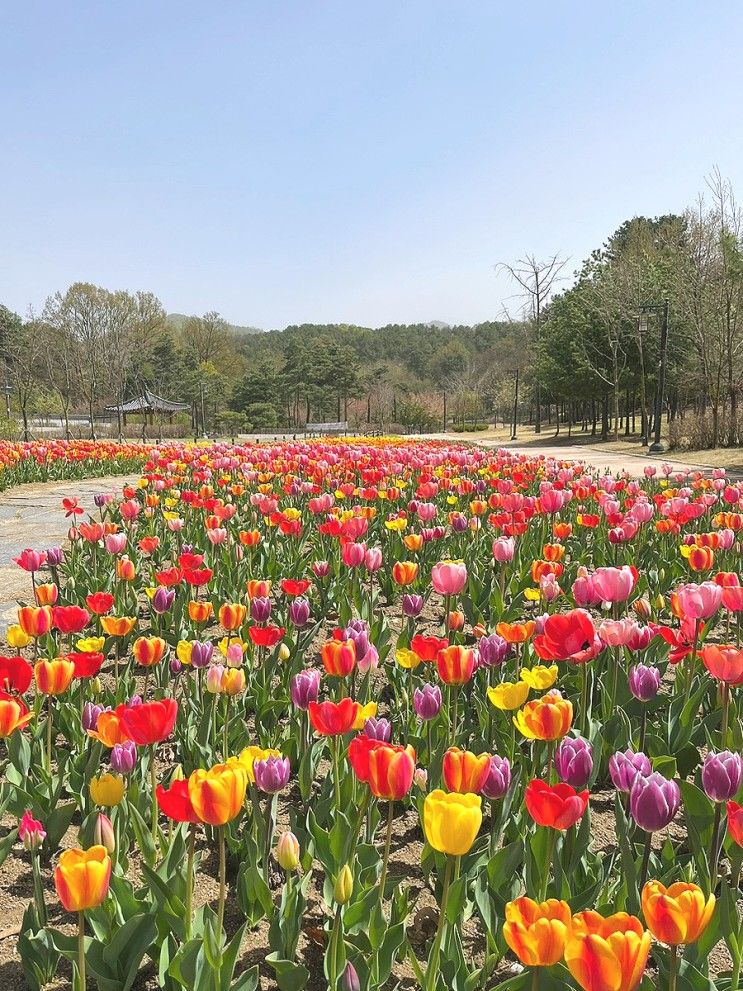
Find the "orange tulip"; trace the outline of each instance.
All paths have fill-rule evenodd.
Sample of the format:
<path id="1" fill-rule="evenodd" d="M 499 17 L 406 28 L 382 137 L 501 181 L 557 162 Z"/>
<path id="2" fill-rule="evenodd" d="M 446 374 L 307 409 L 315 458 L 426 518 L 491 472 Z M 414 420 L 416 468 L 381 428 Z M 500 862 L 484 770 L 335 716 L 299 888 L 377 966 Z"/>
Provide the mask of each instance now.
<path id="1" fill-rule="evenodd" d="M 484 752 L 478 755 L 472 752 L 455 747 L 450 747 L 444 755 L 442 770 L 444 781 L 449 791 L 459 793 L 480 793 L 489 775 L 491 758 L 489 754 Z"/>
<path id="2" fill-rule="evenodd" d="M 58 596 L 58 589 L 56 585 L 52 583 L 46 584 L 37 584 L 35 588 L 35 597 L 38 606 L 52 606 L 57 602 Z"/>
<path id="3" fill-rule="evenodd" d="M 447 614 L 446 621 L 446 629 L 452 631 L 460 630 L 464 627 L 465 621 L 465 616 L 463 612 L 458 610 L 452 610 Z"/>
<path id="4" fill-rule="evenodd" d="M 331 640 L 324 643 L 321 649 L 321 656 L 324 667 L 328 675 L 340 677 L 346 677 L 353 669 L 356 662 L 356 646 L 354 641 L 349 639 L 344 641 Z"/>
<path id="5" fill-rule="evenodd" d="M 249 599 L 252 599 L 256 597 L 268 597 L 271 593 L 272 584 L 271 580 L 252 579 L 247 582 L 246 586 Z"/>
<path id="6" fill-rule="evenodd" d="M 529 739 L 552 741 L 563 738 L 571 728 L 573 712 L 572 702 L 563 698 L 559 691 L 553 690 L 543 696 L 528 703 L 518 712 L 513 721 L 522 734 Z"/>
<path id="7" fill-rule="evenodd" d="M 136 617 L 118 616 L 102 616 L 100 620 L 102 629 L 107 635 L 121 638 L 129 635 L 134 628 L 136 621 Z"/>
<path id="8" fill-rule="evenodd" d="M 112 748 L 116 744 L 127 742 L 130 738 L 125 729 L 118 713 L 110 710 L 103 710 L 98 717 L 95 730 L 88 730 L 88 735 L 102 743 L 105 747 Z"/>
<path id="9" fill-rule="evenodd" d="M 38 691 L 43 694 L 55 696 L 64 693 L 70 685 L 74 676 L 75 666 L 71 660 L 63 657 L 49 660 L 45 659 L 38 660 L 34 666 L 34 677 Z"/>
<path id="10" fill-rule="evenodd" d="M 678 882 L 667 888 L 658 880 L 650 880 L 644 887 L 642 893 L 642 910 L 647 926 L 655 939 L 670 946 L 686 945 L 695 942 L 703 933 L 710 921 L 717 901 L 712 893 L 706 898 L 700 887 L 692 883 Z"/>
<path id="11" fill-rule="evenodd" d="M 188 610 L 189 618 L 196 623 L 205 623 L 210 619 L 213 613 L 213 607 L 211 602 L 203 601 L 190 601 L 188 604 Z"/>
<path id="12" fill-rule="evenodd" d="M 194 810 L 202 821 L 211 825 L 222 826 L 237 817 L 243 806 L 248 783 L 248 774 L 244 765 L 236 760 L 218 765 L 206 770 L 201 769 L 193 772 L 188 781 L 188 792 Z"/>
<path id="13" fill-rule="evenodd" d="M 233 631 L 237 630 L 244 625 L 247 614 L 247 607 L 241 603 L 225 603 L 220 606 L 218 615 L 220 623 L 225 630 L 229 631 Z"/>
<path id="14" fill-rule="evenodd" d="M 743 684 L 743 651 L 734 645 L 716 644 L 709 644 L 704 646 L 700 653 L 703 662 L 709 673 L 716 679 L 729 685 L 737 686 Z"/>
<path id="15" fill-rule="evenodd" d="M 132 647 L 133 654 L 137 662 L 142 666 L 147 667 L 151 667 L 159 663 L 162 659 L 166 651 L 167 647 L 166 641 L 159 637 L 143 637 L 137 638 Z"/>
<path id="16" fill-rule="evenodd" d="M 565 553 L 565 549 L 563 545 L 559 543 L 552 544 L 545 544 L 543 548 L 543 557 L 546 562 L 556 562 L 561 561 Z"/>
<path id="17" fill-rule="evenodd" d="M 26 606 L 18 608 L 18 620 L 22 630 L 28 637 L 37 638 L 46 635 L 51 631 L 53 623 L 53 611 L 49 605 L 37 606 Z"/>
<path id="18" fill-rule="evenodd" d="M 252 529 L 254 530 L 247 531 L 241 530 L 238 535 L 241 545 L 249 547 L 254 547 L 261 541 L 261 535 L 258 529 Z"/>
<path id="19" fill-rule="evenodd" d="M 496 625 L 496 633 L 509 643 L 514 644 L 527 642 L 533 635 L 536 628 L 535 621 L 529 621 L 524 623 L 513 623 L 501 622 Z"/>
<path id="20" fill-rule="evenodd" d="M 12 697 L 0 692 L 0 739 L 7 738 L 14 732 L 28 723 L 33 717 L 33 712 L 30 712 L 23 701 Z"/>
<path id="21" fill-rule="evenodd" d="M 420 551 L 423 545 L 423 535 L 414 533 L 403 536 L 403 542 L 405 546 L 409 551 L 414 552 Z"/>
<path id="22" fill-rule="evenodd" d="M 102 903 L 108 892 L 112 863 L 104 846 L 96 845 L 87 850 L 69 849 L 62 853 L 54 873 L 54 880 L 57 893 L 65 909 L 70 912 L 78 912 L 97 907 Z"/>
<path id="23" fill-rule="evenodd" d="M 708 571 L 714 566 L 714 552 L 710 547 L 706 547 L 694 545 L 690 547 L 688 555 L 688 562 L 690 569 L 694 572 Z"/>
<path id="24" fill-rule="evenodd" d="M 503 928 L 503 934 L 507 944 L 525 966 L 534 967 L 552 966 L 562 959 L 571 922 L 571 913 L 569 905 L 563 901 L 552 899 L 539 903 L 527 897 L 521 897 L 507 904 L 505 912 L 506 921 Z"/>
<path id="25" fill-rule="evenodd" d="M 469 681 L 473 675 L 475 663 L 475 655 L 473 650 L 459 645 L 451 645 L 438 651 L 436 658 L 437 670 L 442 681 L 449 685 L 460 685 Z"/>
<path id="26" fill-rule="evenodd" d="M 597 913 L 589 911 L 581 913 L 573 917 L 564 955 L 566 965 L 575 980 L 584 991 L 633 991 L 640 982 L 646 966 L 651 943 L 650 933 L 644 929 L 639 919 L 621 911 L 605 919 Z"/>
<path id="27" fill-rule="evenodd" d="M 393 565 L 392 572 L 392 576 L 395 583 L 402 586 L 406 586 L 412 583 L 417 577 L 419 569 L 419 565 L 415 562 L 409 561 L 398 561 Z"/>
<path id="28" fill-rule="evenodd" d="M 116 575 L 119 580 L 130 582 L 134 580 L 136 576 L 136 571 L 134 563 L 128 557 L 122 557 L 116 560 Z"/>

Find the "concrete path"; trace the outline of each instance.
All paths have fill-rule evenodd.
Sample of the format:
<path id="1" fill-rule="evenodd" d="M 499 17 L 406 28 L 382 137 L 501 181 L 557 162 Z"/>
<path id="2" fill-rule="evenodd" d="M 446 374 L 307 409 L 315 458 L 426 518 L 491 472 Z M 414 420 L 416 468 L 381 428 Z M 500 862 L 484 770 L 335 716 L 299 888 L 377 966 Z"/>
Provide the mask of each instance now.
<path id="1" fill-rule="evenodd" d="M 94 510 L 93 498 L 96 494 L 109 492 L 119 494 L 127 482 L 136 480 L 134 476 L 112 476 L 106 478 L 59 482 L 37 483 L 19 486 L 0 493 L 0 629 L 5 630 L 8 624 L 16 620 L 16 600 L 31 601 L 31 577 L 12 561 L 25 547 L 40 550 L 64 543 L 71 522 L 61 505 L 63 498 L 77 498 L 86 512 Z"/>

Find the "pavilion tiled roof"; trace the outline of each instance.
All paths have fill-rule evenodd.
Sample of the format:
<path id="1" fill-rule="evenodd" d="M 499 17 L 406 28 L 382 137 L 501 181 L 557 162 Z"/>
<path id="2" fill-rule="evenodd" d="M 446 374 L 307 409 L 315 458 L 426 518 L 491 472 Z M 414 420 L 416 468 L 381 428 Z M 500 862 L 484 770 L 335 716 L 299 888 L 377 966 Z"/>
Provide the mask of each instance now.
<path id="1" fill-rule="evenodd" d="M 106 413 L 164 413 L 168 414 L 190 410 L 190 404 L 171 401 L 158 396 L 149 390 L 145 389 L 142 395 L 119 405 L 110 406 L 105 408 Z"/>

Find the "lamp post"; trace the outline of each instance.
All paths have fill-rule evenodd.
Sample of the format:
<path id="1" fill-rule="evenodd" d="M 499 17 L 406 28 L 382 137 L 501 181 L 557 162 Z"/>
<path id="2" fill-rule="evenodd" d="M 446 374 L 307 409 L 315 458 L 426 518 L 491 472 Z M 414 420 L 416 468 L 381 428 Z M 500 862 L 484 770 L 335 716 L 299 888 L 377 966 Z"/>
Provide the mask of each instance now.
<path id="1" fill-rule="evenodd" d="M 650 454 L 665 452 L 665 445 L 661 442 L 662 419 L 665 395 L 665 385 L 668 342 L 669 303 L 667 298 L 662 303 L 652 304 L 644 304 L 640 306 L 640 318 L 647 326 L 647 315 L 652 312 L 658 312 L 662 313 L 658 378 L 656 387 L 653 430 L 654 436 L 653 442 L 649 449 Z"/>
<path id="2" fill-rule="evenodd" d="M 517 424 L 518 406 L 519 384 L 519 370 L 518 366 L 515 370 L 514 401 L 511 440 L 514 441 L 517 439 Z"/>
<path id="3" fill-rule="evenodd" d="M 13 391 L 13 387 L 6 383 L 2 388 L 3 393 L 4 392 L 6 400 L 6 417 L 9 422 L 11 418 L 11 413 L 10 396 Z"/>

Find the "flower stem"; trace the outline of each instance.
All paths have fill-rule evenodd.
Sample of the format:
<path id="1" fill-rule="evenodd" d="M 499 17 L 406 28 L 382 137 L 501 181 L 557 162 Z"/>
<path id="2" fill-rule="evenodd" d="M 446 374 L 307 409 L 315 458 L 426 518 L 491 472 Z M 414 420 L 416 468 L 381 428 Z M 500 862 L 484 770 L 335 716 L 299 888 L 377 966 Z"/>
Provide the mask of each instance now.
<path id="1" fill-rule="evenodd" d="M 31 853 L 32 861 L 32 869 L 37 918 L 40 927 L 46 926 L 47 921 L 47 914 L 40 868 L 39 855 L 37 851 Z"/>
<path id="2" fill-rule="evenodd" d="M 556 830 L 550 827 L 546 827 L 548 830 L 548 841 L 543 874 L 541 881 L 540 896 L 540 901 L 546 900 L 550 872 L 553 858 Z"/>
<path id="3" fill-rule="evenodd" d="M 672 945 L 670 949 L 669 976 L 669 991 L 676 991 L 677 983 L 677 968 L 678 964 L 677 947 Z"/>
<path id="4" fill-rule="evenodd" d="M 382 869 L 379 881 L 379 904 L 382 905 L 384 901 L 384 891 L 386 879 L 391 845 L 393 821 L 394 801 L 388 801 L 388 813 L 385 842 L 382 865 Z"/>
<path id="5" fill-rule="evenodd" d="M 189 826 L 187 870 L 186 883 L 185 910 L 185 939 L 187 943 L 191 939 L 192 931 L 192 913 L 194 881 L 193 870 L 195 849 L 196 825 L 192 822 Z"/>
<path id="6" fill-rule="evenodd" d="M 85 947 L 85 929 L 84 912 L 80 911 L 78 914 L 78 979 L 79 991 L 86 991 L 86 970 Z"/>
<path id="7" fill-rule="evenodd" d="M 47 730 L 46 769 L 51 777 L 52 769 L 52 739 L 53 735 L 52 731 L 53 719 L 53 697 L 50 693 L 48 697 Z"/>
<path id="8" fill-rule="evenodd" d="M 219 895 L 217 925 L 217 942 L 219 947 L 221 947 L 223 930 L 225 903 L 226 897 L 226 872 L 225 849 L 225 830 L 224 826 L 218 826 L 218 833 L 219 855 Z"/>
<path id="9" fill-rule="evenodd" d="M 709 860 L 710 872 L 710 892 L 714 893 L 717 885 L 718 873 L 719 845 L 719 838 L 721 818 L 721 803 L 716 802 L 715 807 L 711 847 Z"/>
<path id="10" fill-rule="evenodd" d="M 649 860 L 651 851 L 652 833 L 648 832 L 646 836 L 643 855 L 641 870 L 639 890 L 638 894 L 641 895 L 643 889 L 647 880 L 648 874 Z"/>
<path id="11" fill-rule="evenodd" d="M 339 814 L 341 810 L 340 785 L 339 754 L 339 742 L 337 734 L 332 740 L 334 775 L 334 790 L 336 810 Z"/>
<path id="12" fill-rule="evenodd" d="M 429 962 L 426 973 L 426 986 L 425 991 L 431 991 L 435 988 L 441 945 L 446 918 L 446 911 L 454 859 L 448 855 L 444 878 L 438 924 Z"/>
<path id="13" fill-rule="evenodd" d="M 154 850 L 154 856 L 157 857 L 157 839 L 158 817 L 158 809 L 156 791 L 157 786 L 155 762 L 156 756 L 156 745 L 153 745 L 150 767 L 150 775 L 151 797 L 152 808 L 151 819 L 151 833 Z"/>

